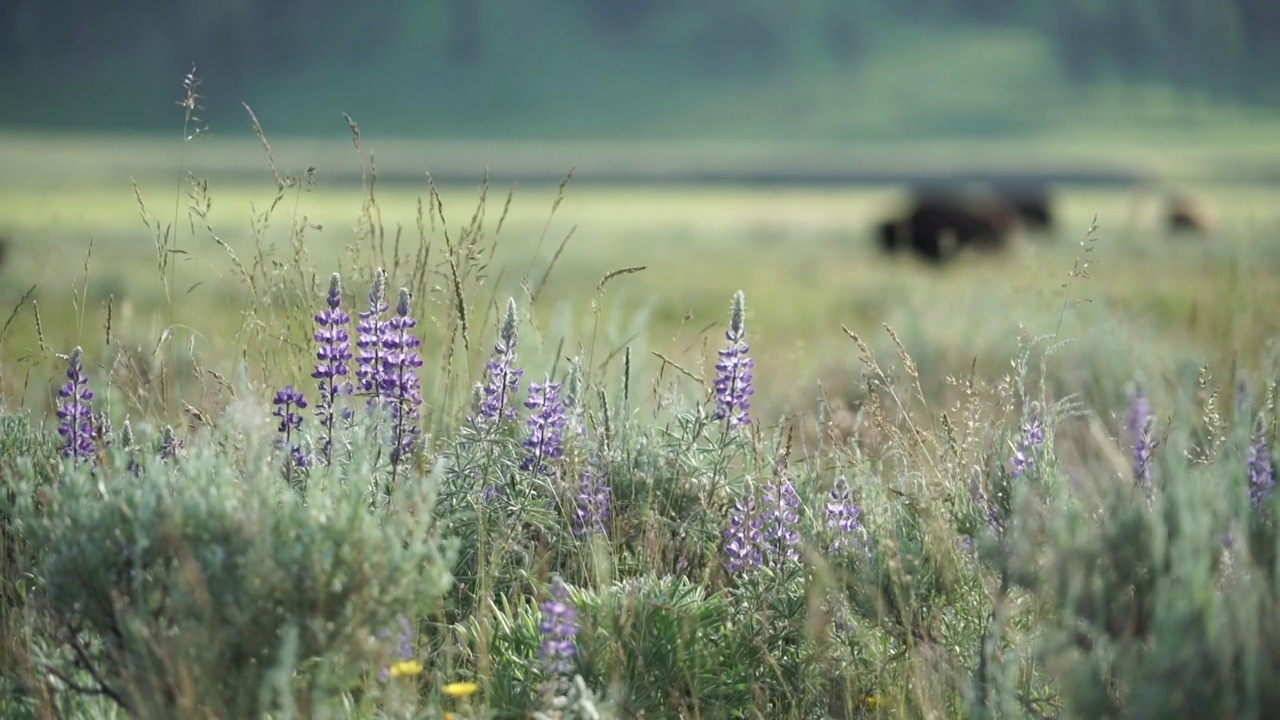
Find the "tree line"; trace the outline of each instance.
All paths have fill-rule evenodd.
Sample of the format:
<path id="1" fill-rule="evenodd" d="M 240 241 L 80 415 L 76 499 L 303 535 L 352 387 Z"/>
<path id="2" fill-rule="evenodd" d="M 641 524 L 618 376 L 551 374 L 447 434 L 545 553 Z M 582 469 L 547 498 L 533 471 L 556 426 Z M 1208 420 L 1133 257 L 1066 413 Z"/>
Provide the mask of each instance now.
<path id="1" fill-rule="evenodd" d="M 432 26 L 420 39 L 420 56 L 455 70 L 483 60 L 492 47 L 485 41 L 493 24 L 511 17 L 536 18 L 543 10 L 558 23 L 568 17 L 563 43 L 678 54 L 699 71 L 771 72 L 808 62 L 854 67 L 879 32 L 890 23 L 991 24 L 1033 29 L 1047 37 L 1066 77 L 1083 82 L 1102 78 L 1162 82 L 1240 100 L 1272 100 L 1280 55 L 1280 3 L 1275 0 L 794 0 L 567 0 L 445 0 L 420 5 L 403 0 L 352 3 L 327 0 L 169 0 L 159 3 L 136 0 L 7 0 L 0 4 L 0 71 L 52 78 L 112 59 L 140 57 L 186 69 L 193 61 L 232 84 L 247 82 L 264 66 L 280 69 L 325 58 L 349 58 L 354 62 L 384 49 L 409 19 Z"/>

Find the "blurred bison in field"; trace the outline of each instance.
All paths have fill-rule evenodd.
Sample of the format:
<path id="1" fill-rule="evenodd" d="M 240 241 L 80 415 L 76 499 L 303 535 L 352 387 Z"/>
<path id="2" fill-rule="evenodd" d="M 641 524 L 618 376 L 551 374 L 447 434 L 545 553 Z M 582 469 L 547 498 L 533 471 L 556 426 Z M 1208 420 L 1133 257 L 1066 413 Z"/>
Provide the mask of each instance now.
<path id="1" fill-rule="evenodd" d="M 1211 231 L 1212 224 L 1208 211 L 1204 206 L 1185 195 L 1176 193 L 1169 196 L 1166 215 L 1167 227 L 1170 232 L 1179 234 L 1204 233 Z"/>
<path id="2" fill-rule="evenodd" d="M 950 259 L 963 249 L 1000 250 L 1008 243 L 1010 237 L 1021 225 L 1019 213 L 1011 202 L 998 196 L 971 196 L 955 191 L 929 191 L 917 194 L 907 213 L 880 224 L 879 239 L 882 249 L 891 253 L 908 248 L 931 262 L 940 263 Z"/>
<path id="3" fill-rule="evenodd" d="M 1047 185 L 1037 182 L 1011 182 L 994 183 L 993 188 L 995 193 L 1009 202 L 1017 212 L 1023 226 L 1030 230 L 1047 230 L 1052 229 L 1054 222 L 1052 207 L 1052 194 Z"/>

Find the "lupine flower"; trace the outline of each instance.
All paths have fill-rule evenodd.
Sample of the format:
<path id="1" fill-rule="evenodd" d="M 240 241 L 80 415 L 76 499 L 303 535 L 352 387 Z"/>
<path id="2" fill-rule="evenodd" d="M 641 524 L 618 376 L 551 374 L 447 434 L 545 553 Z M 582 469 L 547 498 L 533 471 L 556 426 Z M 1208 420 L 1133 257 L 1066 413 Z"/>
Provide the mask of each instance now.
<path id="1" fill-rule="evenodd" d="M 736 502 L 730 516 L 730 527 L 725 533 L 726 542 L 725 551 L 727 557 L 726 568 L 733 573 L 759 568 L 763 564 L 764 554 L 761 547 L 763 518 L 757 511 L 757 503 L 749 487 L 743 497 Z"/>
<path id="2" fill-rule="evenodd" d="M 801 539 L 798 531 L 800 500 L 790 480 L 784 476 L 764 486 L 763 505 L 763 538 L 769 557 L 777 567 L 781 567 L 784 561 L 792 562 L 799 559 L 799 555 L 796 546 Z"/>
<path id="3" fill-rule="evenodd" d="M 589 460 L 580 480 L 579 492 L 575 497 L 574 532 L 579 536 L 590 534 L 603 535 L 607 534 L 605 522 L 610 517 L 610 491 L 607 475 L 607 464 L 598 453 Z"/>
<path id="4" fill-rule="evenodd" d="M 301 429 L 302 416 L 294 411 L 306 409 L 308 405 L 301 391 L 296 391 L 291 384 L 276 393 L 273 403 L 276 407 L 272 414 L 280 420 L 277 430 L 282 434 L 281 444 L 290 455 L 292 464 L 297 467 L 303 467 L 307 465 L 306 457 L 301 453 L 300 445 L 294 442 L 295 433 Z"/>
<path id="5" fill-rule="evenodd" d="M 409 290 L 403 287 L 399 293 L 395 317 L 386 321 L 383 331 L 383 370 L 381 380 L 381 394 L 392 402 L 393 434 L 392 462 L 398 462 L 403 456 L 411 451 L 419 431 L 418 424 L 421 393 L 417 371 L 423 364 L 417 349 L 421 343 L 410 331 L 417 323 L 409 314 Z"/>
<path id="6" fill-rule="evenodd" d="M 396 637 L 398 642 L 396 652 L 397 661 L 379 671 L 379 676 L 382 680 L 421 672 L 421 665 L 413 662 L 415 633 L 409 618 L 402 616 L 398 620 L 399 630 Z M 389 629 L 384 629 L 379 632 L 379 637 L 385 640 L 390 640 L 392 634 Z M 417 672 L 412 672 L 412 665 L 417 665 Z"/>
<path id="7" fill-rule="evenodd" d="M 512 421 L 516 420 L 515 400 L 523 370 L 514 366 L 516 358 L 517 330 L 516 306 L 514 299 L 509 299 L 504 319 L 492 357 L 487 363 L 485 377 L 480 389 L 481 395 L 476 417 L 472 420 L 477 426 L 489 428 L 503 420 Z"/>
<path id="8" fill-rule="evenodd" d="M 825 509 L 825 526 L 832 535 L 830 552 L 834 553 L 848 546 L 850 539 L 863 528 L 860 521 L 861 509 L 853 502 L 851 489 L 843 476 L 838 478 L 829 496 Z"/>
<path id="9" fill-rule="evenodd" d="M 730 326 L 725 336 L 730 345 L 718 351 L 720 359 L 716 364 L 717 376 L 714 382 L 716 407 L 711 417 L 716 420 L 727 420 L 730 427 L 748 424 L 749 397 L 753 394 L 752 382 L 754 362 L 748 355 L 749 347 L 745 340 L 745 295 L 740 289 L 733 297 L 731 308 Z"/>
<path id="10" fill-rule="evenodd" d="M 94 441 L 93 416 L 90 403 L 94 395 L 89 386 L 89 380 L 82 363 L 82 348 L 76 347 L 69 356 L 66 373 L 67 381 L 58 391 L 58 407 L 56 414 L 60 421 L 58 432 L 64 439 L 62 455 L 77 461 L 92 458 L 96 452 Z"/>
<path id="11" fill-rule="evenodd" d="M 176 432 L 171 425 L 165 425 L 162 431 L 160 445 L 158 451 L 159 456 L 163 459 L 173 460 L 183 451 L 183 443 L 177 436 Z"/>
<path id="12" fill-rule="evenodd" d="M 1271 446 L 1267 439 L 1265 431 L 1255 433 L 1246 455 L 1248 479 L 1252 507 L 1258 508 L 1270 493 L 1275 485 Z"/>
<path id="13" fill-rule="evenodd" d="M 380 393 L 383 368 L 383 331 L 386 323 L 381 317 L 390 308 L 386 301 L 386 289 L 387 277 L 385 271 L 379 268 L 376 272 L 369 296 L 368 309 L 358 314 L 359 320 L 356 327 L 358 335 L 357 344 L 358 349 L 356 377 L 359 390 L 372 396 L 369 402 L 371 407 Z"/>
<path id="14" fill-rule="evenodd" d="M 553 582 L 551 588 L 551 598 L 541 605 L 542 619 L 540 630 L 543 638 L 539 653 L 542 673 L 547 682 L 551 682 L 573 672 L 574 668 L 573 659 L 576 651 L 574 638 L 578 631 L 576 609 L 571 605 L 568 588 L 558 576 Z"/>
<path id="15" fill-rule="evenodd" d="M 1035 453 L 1044 445 L 1045 439 L 1044 426 L 1042 420 L 1033 413 L 1023 424 L 1021 435 L 1015 447 L 1012 462 L 1011 476 L 1015 478 L 1023 476 L 1029 467 L 1035 463 Z"/>
<path id="16" fill-rule="evenodd" d="M 1130 437 L 1134 445 L 1133 457 L 1134 478 L 1144 488 L 1151 486 L 1151 467 L 1154 445 L 1152 430 L 1154 420 L 1149 400 L 1139 388 L 1132 397 L 1128 420 Z"/>
<path id="17" fill-rule="evenodd" d="M 561 384 L 552 382 L 548 376 L 543 383 L 530 383 L 529 397 L 524 406 L 530 410 L 528 419 L 528 437 L 524 443 L 526 455 L 522 463 L 523 469 L 542 474 L 551 474 L 555 462 L 563 456 L 563 433 L 568 420 L 564 405 L 560 398 Z"/>
<path id="18" fill-rule="evenodd" d="M 335 417 L 339 397 L 352 394 L 353 390 L 351 383 L 346 379 L 349 375 L 349 362 L 352 358 L 348 328 L 350 316 L 341 309 L 342 297 L 341 279 L 337 272 L 331 276 L 326 309 L 315 315 L 314 319 L 318 328 L 313 338 L 319 347 L 316 355 L 318 362 L 312 375 L 318 382 L 319 397 L 316 403 L 316 415 L 321 428 L 321 452 L 327 464 L 331 463 Z M 349 416 L 350 410 L 343 414 Z"/>

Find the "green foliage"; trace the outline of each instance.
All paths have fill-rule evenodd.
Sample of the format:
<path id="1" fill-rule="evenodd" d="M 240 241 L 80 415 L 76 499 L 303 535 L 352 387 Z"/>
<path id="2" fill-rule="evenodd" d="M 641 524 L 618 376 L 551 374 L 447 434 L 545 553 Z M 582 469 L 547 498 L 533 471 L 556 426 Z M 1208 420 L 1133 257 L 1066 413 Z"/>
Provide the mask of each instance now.
<path id="1" fill-rule="evenodd" d="M 371 512 L 368 493 L 369 461 L 361 456 L 348 467 L 313 471 L 305 495 L 290 489 L 253 435 L 229 417 L 224 425 L 192 441 L 179 461 L 151 458 L 136 477 L 123 466 L 65 468 L 52 501 L 43 505 L 30 501 L 38 480 L 28 465 L 20 481 L 22 528 L 37 557 L 39 614 L 50 626 L 46 662 L 57 675 L 110 696 L 139 718 L 256 717 L 267 711 L 308 714 L 330 704 L 336 695 L 373 674 L 388 652 L 370 640 L 399 615 L 417 616 L 433 609 L 449 586 L 447 559 L 430 525 L 416 520 L 431 513 L 434 478 L 424 476 L 398 494 L 384 513 Z"/>

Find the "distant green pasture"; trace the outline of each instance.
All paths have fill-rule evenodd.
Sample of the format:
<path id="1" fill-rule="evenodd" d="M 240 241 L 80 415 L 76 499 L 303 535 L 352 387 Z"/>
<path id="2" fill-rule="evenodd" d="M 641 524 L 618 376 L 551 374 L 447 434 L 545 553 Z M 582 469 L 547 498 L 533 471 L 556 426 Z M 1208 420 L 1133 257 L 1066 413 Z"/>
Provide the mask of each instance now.
<path id="1" fill-rule="evenodd" d="M 1020 327 L 1027 335 L 1054 334 L 1077 340 L 1077 361 L 1104 349 L 1151 372 L 1167 371 L 1200 358 L 1228 364 L 1280 333 L 1280 282 L 1280 208 L 1277 188 L 1222 179 L 1182 184 L 1210 208 L 1217 227 L 1209 238 L 1170 237 L 1160 222 L 1161 197 L 1150 189 L 1061 188 L 1055 237 L 1027 237 L 1003 257 L 969 257 L 943 270 L 881 256 L 872 244 L 871 229 L 901 196 L 893 186 L 848 189 L 570 186 L 553 215 L 556 187 L 517 187 L 500 231 L 496 233 L 510 187 L 495 183 L 489 190 L 481 247 L 497 242 L 481 299 L 516 297 L 524 306 L 547 275 L 534 307 L 544 353 L 598 336 L 597 363 L 629 341 L 652 364 L 660 353 L 696 375 L 699 361 L 712 361 L 732 292 L 746 290 L 750 335 L 761 379 L 758 404 L 777 412 L 812 402 L 822 382 L 835 393 L 856 393 L 856 354 L 842 324 L 890 352 L 881 323 L 893 325 L 940 391 L 944 374 L 965 372 L 977 358 L 980 373 L 1004 373 Z M 177 140 L 149 145 L 170 167 L 139 154 L 139 193 L 156 223 L 177 227 L 172 318 L 156 268 L 156 249 L 124 168 L 130 155 L 105 142 L 101 157 L 79 154 L 80 168 L 99 167 L 99 173 L 35 173 L 41 180 L 23 184 L 7 168 L 0 203 L 0 233 L 11 239 L 10 262 L 0 273 L 0 312 L 4 317 L 33 284 L 48 348 L 40 353 L 31 303 L 20 310 L 0 343 L 6 393 L 40 403 L 49 388 L 31 380 L 56 370 L 49 355 L 80 344 L 98 361 L 105 357 L 105 305 L 111 297 L 114 341 L 153 349 L 166 326 L 208 362 L 225 360 L 252 299 L 230 256 L 189 211 L 191 185 L 178 185 Z M 324 183 L 323 169 L 316 189 L 288 188 L 261 234 L 267 264 L 278 277 L 296 273 L 290 228 L 307 223 L 303 236 L 304 269 L 316 290 L 309 304 L 318 308 L 329 272 L 348 268 L 365 197 L 358 185 Z M 259 147 L 260 181 L 211 179 L 209 221 L 215 234 L 246 265 L 258 255 L 250 220 L 270 207 L 277 190 Z M 425 172 L 420 185 L 384 185 L 374 190 L 388 267 L 398 227 L 405 267 L 419 248 L 418 207 L 428 199 Z M 454 242 L 477 210 L 477 185 L 453 182 L 440 188 L 445 221 Z M 1077 279 L 1064 290 L 1092 217 L 1099 221 L 1091 279 Z M 492 320 L 473 318 L 473 355 L 479 359 L 493 338 Z M 646 270 L 614 279 L 605 288 L 598 327 L 592 309 L 599 282 L 610 271 L 640 266 Z M 444 257 L 445 237 L 439 222 L 425 233 L 437 260 Z M 77 316 L 72 287 L 82 285 L 91 241 L 86 304 Z M 348 285 L 348 305 L 359 305 L 368 289 Z M 193 171 L 212 157 L 190 144 Z M 291 328 L 293 341 L 304 341 L 305 322 Z M 548 276 L 548 265 L 567 235 L 569 240 Z M 299 371 L 307 362 L 304 348 L 293 351 Z M 349 143 L 349 164 L 360 167 Z"/>

